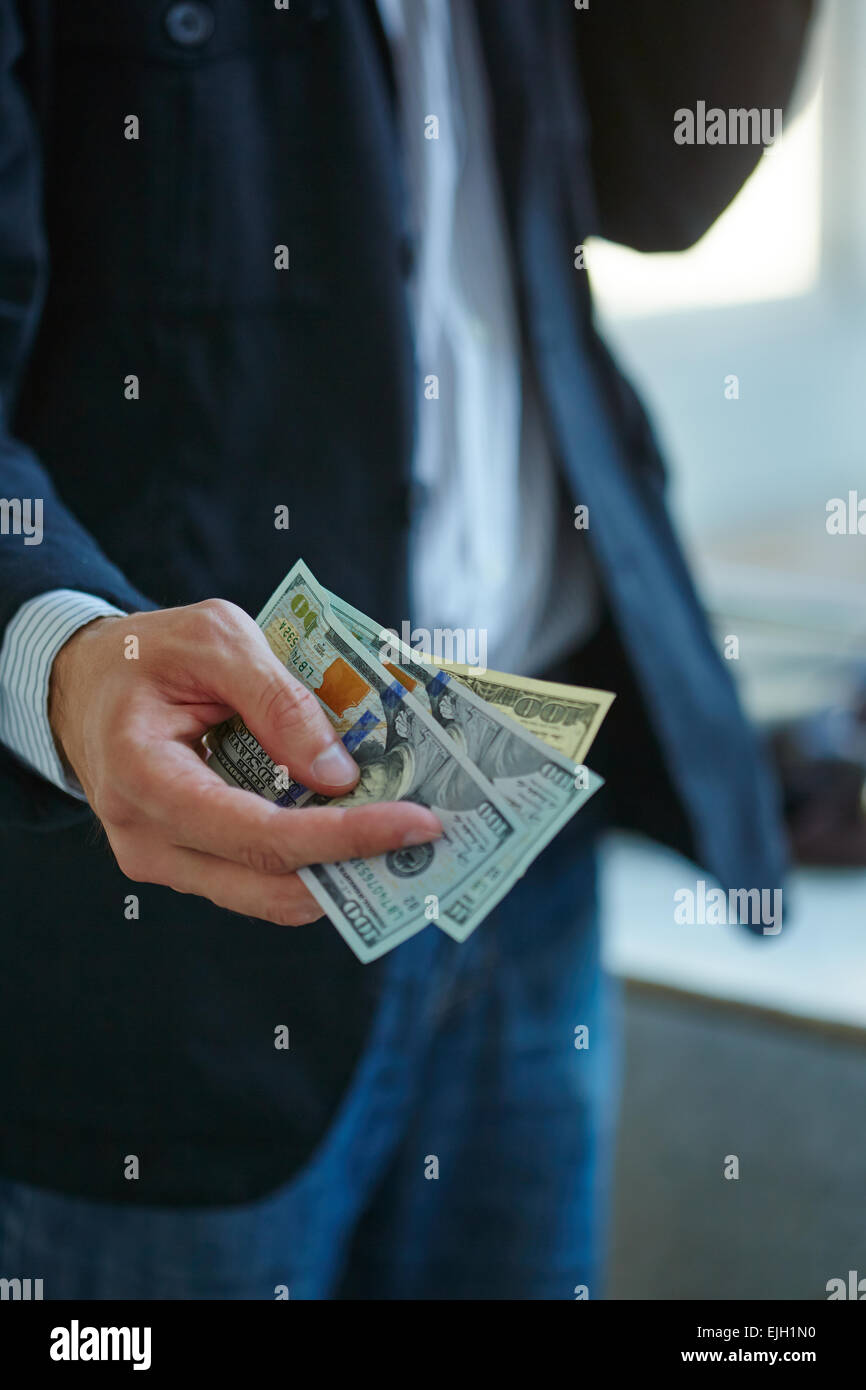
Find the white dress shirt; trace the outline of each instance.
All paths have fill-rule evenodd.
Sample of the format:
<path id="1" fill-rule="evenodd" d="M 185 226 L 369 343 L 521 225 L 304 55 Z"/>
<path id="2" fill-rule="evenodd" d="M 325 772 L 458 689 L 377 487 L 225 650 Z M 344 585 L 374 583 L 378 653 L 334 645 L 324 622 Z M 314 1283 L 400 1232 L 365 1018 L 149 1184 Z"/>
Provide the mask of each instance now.
<path id="1" fill-rule="evenodd" d="M 410 554 L 411 624 L 417 629 L 475 630 L 468 647 L 478 653 L 482 633 L 488 667 L 537 674 L 588 636 L 597 620 L 597 589 L 583 534 L 573 529 L 571 504 L 560 491 L 536 393 L 525 370 L 492 137 L 486 82 L 472 5 L 463 0 L 377 0 L 392 50 L 400 97 L 401 131 L 418 251 L 411 292 L 419 395 L 414 466 L 418 497 Z M 73 796 L 83 796 L 76 780 L 67 778 L 55 748 L 47 716 L 49 677 L 56 652 L 81 625 L 119 610 L 93 595 L 56 589 L 25 602 L 8 625 L 0 654 L 0 740 L 27 764 Z"/>
<path id="2" fill-rule="evenodd" d="M 398 84 L 402 139 L 418 248 L 413 296 L 418 392 L 415 476 L 420 485 L 411 546 L 411 619 L 415 629 L 479 629 L 486 634 L 487 666 L 519 673 L 538 673 L 587 636 L 597 618 L 596 588 L 584 536 L 573 528 L 573 510 L 559 489 L 556 468 L 544 433 L 539 400 L 523 364 L 519 321 L 495 159 L 486 80 L 473 6 L 464 0 L 379 0 L 379 11 L 391 45 Z M 428 378 L 438 379 L 438 398 L 427 398 Z"/>
<path id="3" fill-rule="evenodd" d="M 100 616 L 118 615 L 122 611 L 98 597 L 72 590 L 51 590 L 24 603 L 7 626 L 0 654 L 0 741 L 26 763 L 56 785 L 81 799 L 85 799 L 76 778 L 67 777 L 55 746 L 48 718 L 47 704 L 52 663 L 62 645 L 82 626 Z"/>

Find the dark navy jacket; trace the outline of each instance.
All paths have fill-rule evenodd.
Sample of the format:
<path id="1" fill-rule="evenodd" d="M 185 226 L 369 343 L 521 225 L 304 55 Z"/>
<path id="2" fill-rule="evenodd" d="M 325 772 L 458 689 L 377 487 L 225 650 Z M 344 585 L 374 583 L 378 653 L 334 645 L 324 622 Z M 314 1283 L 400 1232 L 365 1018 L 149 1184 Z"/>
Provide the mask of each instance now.
<path id="1" fill-rule="evenodd" d="M 388 624 L 405 618 L 413 415 L 419 394 L 405 295 L 413 257 L 387 47 L 370 0 L 292 0 L 287 12 L 267 0 L 216 0 L 182 7 L 154 0 L 0 1 L 0 496 L 45 499 L 43 544 L 0 536 L 0 632 L 25 600 L 52 587 L 82 588 L 131 609 L 227 596 L 254 614 L 300 553 L 324 582 Z M 776 886 L 783 860 L 772 789 L 707 630 L 664 508 L 662 465 L 645 415 L 593 330 L 586 273 L 574 267 L 574 247 L 595 232 L 646 250 L 685 248 L 704 232 L 752 169 L 760 148 L 676 146 L 672 113 L 684 105 L 781 107 L 789 95 L 809 16 L 810 0 L 732 0 L 723 6 L 686 0 L 596 0 L 583 12 L 566 0 L 476 0 L 528 362 L 538 378 L 549 435 L 569 503 L 585 503 L 608 618 L 575 669 L 575 680 L 613 687 L 621 695 L 594 762 L 610 781 L 599 802 L 609 822 L 643 828 L 681 849 L 730 887 Z M 140 886 L 141 920 L 124 920 L 125 881 L 90 811 L 0 753 L 0 849 L 4 861 L 0 950 L 0 1172 L 62 1189 L 142 1201 L 243 1201 L 285 1180 L 319 1141 L 360 1055 L 381 979 L 379 966 L 360 967 L 328 924 L 292 931 L 252 922 L 160 887 Z M 121 1157 L 135 1151 L 148 1182 L 124 1183 Z M 290 1055 L 268 1045 L 276 1023 L 291 1025 Z M 290 531 L 273 528 L 276 504 L 290 507 Z M 289 247 L 290 270 L 274 269 L 275 246 Z M 125 399 L 124 378 L 139 376 L 140 400 Z M 126 116 L 138 116 L 139 140 L 124 139 Z"/>

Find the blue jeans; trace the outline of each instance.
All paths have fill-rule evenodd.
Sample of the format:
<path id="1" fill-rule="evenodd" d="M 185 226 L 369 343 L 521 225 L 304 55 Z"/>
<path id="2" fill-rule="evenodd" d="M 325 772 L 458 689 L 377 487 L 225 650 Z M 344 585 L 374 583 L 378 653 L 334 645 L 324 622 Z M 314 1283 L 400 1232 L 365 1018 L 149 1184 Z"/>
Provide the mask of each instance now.
<path id="1" fill-rule="evenodd" d="M 333 1124 L 311 1161 L 286 1184 L 263 1199 L 236 1207 L 174 1208 L 93 1202 L 0 1179 L 0 1277 L 42 1279 L 45 1299 L 275 1299 L 375 1298 L 454 1299 L 499 1298 L 574 1299 L 577 1285 L 599 1298 L 617 1088 L 617 1035 L 610 984 L 600 971 L 594 850 L 574 824 L 559 836 L 465 945 L 459 946 L 431 927 L 389 957 L 387 982 L 370 1039 Z"/>

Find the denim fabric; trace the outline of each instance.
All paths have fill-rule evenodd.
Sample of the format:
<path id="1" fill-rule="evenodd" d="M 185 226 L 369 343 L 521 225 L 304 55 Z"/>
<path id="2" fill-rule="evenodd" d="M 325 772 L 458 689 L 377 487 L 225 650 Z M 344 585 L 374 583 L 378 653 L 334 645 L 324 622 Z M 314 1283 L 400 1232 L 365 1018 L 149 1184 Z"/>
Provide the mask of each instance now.
<path id="1" fill-rule="evenodd" d="M 16 1182 L 0 1181 L 0 1277 L 43 1279 L 45 1299 L 274 1299 L 283 1284 L 293 1299 L 356 1298 L 573 1298 L 580 1283 L 599 1296 L 617 1075 L 615 1023 L 610 1017 L 611 991 L 600 970 L 594 851 L 575 824 L 553 843 L 468 943 L 460 947 L 432 928 L 389 957 L 387 984 L 369 1044 L 328 1135 L 298 1176 L 262 1200 L 233 1206 L 192 1208 L 132 1206 L 73 1198 Z M 589 1048 L 575 1048 L 575 1028 L 589 1028 Z"/>

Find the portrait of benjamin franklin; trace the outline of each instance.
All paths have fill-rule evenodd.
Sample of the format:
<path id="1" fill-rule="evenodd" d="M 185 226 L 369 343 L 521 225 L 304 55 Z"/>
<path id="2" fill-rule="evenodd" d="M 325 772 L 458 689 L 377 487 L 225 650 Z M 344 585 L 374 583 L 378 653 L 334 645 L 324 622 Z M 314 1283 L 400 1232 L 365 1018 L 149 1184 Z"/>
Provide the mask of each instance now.
<path id="1" fill-rule="evenodd" d="M 357 785 L 352 792 L 331 804 L 358 805 L 388 800 L 411 799 L 424 805 L 445 810 L 466 810 L 477 806 L 485 800 L 484 789 L 466 771 L 457 758 L 448 756 L 448 752 L 418 715 L 401 704 L 389 719 L 385 745 L 370 737 L 352 750 L 361 774 Z"/>
<path id="2" fill-rule="evenodd" d="M 450 687 L 445 687 L 435 702 L 434 713 L 442 728 L 462 751 L 491 782 L 507 778 L 515 778 L 536 772 L 545 760 L 540 751 L 510 728 L 501 724 L 487 713 Z"/>

